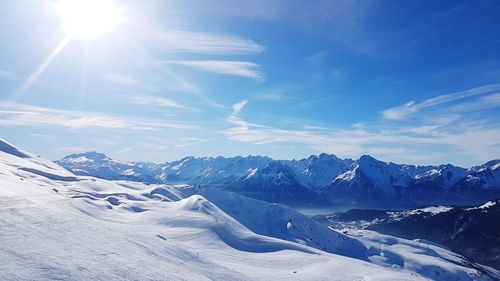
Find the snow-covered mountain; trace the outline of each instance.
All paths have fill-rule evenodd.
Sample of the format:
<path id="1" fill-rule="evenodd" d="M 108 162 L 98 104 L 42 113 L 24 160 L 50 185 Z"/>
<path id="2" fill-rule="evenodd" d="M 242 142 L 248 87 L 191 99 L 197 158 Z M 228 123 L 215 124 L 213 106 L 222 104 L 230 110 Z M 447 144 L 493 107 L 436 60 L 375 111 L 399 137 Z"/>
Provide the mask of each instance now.
<path id="1" fill-rule="evenodd" d="M 330 229 L 286 206 L 250 199 L 232 192 L 187 185 L 148 184 L 126 181 L 112 181 L 86 176 L 78 176 L 53 163 L 23 151 L 0 139 L 0 218 L 2 227 L 0 249 L 0 280 L 256 280 L 389 280 L 497 280 L 500 276 L 500 272 L 473 262 L 440 246 L 368 232 L 347 234 Z"/>
<path id="2" fill-rule="evenodd" d="M 467 203 L 472 198 L 476 200 L 476 201 L 492 199 L 493 198 L 500 198 L 500 160 L 492 160 L 478 167 L 474 167 L 468 170 L 468 172 L 466 176 L 458 180 L 456 184 L 451 188 L 449 196 L 453 200 Z"/>
<path id="3" fill-rule="evenodd" d="M 337 229 L 351 228 L 375 230 L 375 231 L 408 239 L 424 239 L 444 245 L 477 261 L 500 269 L 500 223 L 500 200 L 493 200 L 478 206 L 459 207 L 447 206 L 434 206 L 404 211 L 394 211 L 359 209 L 354 209 L 341 213 L 316 217 L 317 220 Z"/>
<path id="4" fill-rule="evenodd" d="M 296 175 L 291 168 L 282 161 L 271 161 L 263 167 L 251 169 L 235 183 L 235 187 L 230 187 L 230 189 L 255 198 L 260 198 L 276 202 L 285 202 L 290 200 L 297 201 L 299 200 L 304 201 L 310 200 L 316 194 L 302 185 Z"/>
<path id="5" fill-rule="evenodd" d="M 299 198 L 315 197 L 327 202 L 373 205 L 381 202 L 402 205 L 442 204 L 446 203 L 473 204 L 500 197 L 500 160 L 493 160 L 481 166 L 466 169 L 449 164 L 436 166 L 421 166 L 387 163 L 365 155 L 356 160 L 340 159 L 333 155 L 323 154 L 300 160 L 276 160 L 266 157 L 255 156 L 226 158 L 222 157 L 205 157 L 201 158 L 187 157 L 177 161 L 162 164 L 121 162 L 112 160 L 102 154 L 92 152 L 67 156 L 57 163 L 78 175 L 90 175 L 106 179 L 125 179 L 151 183 L 183 183 L 214 186 L 230 187 L 239 192 L 252 193 L 254 197 L 273 201 L 280 197 L 289 197 L 294 194 Z"/>
<path id="6" fill-rule="evenodd" d="M 450 164 L 434 167 L 421 174 L 417 174 L 415 178 L 406 189 L 406 196 L 411 200 L 419 202 L 426 202 L 429 204 L 440 204 L 449 202 L 460 203 L 453 200 L 443 200 L 443 198 L 449 199 L 453 198 L 453 194 L 455 191 L 454 187 L 460 179 L 464 178 L 468 174 L 468 170 L 463 168 L 454 166 Z M 480 203 L 481 200 L 477 201 L 472 197 L 464 203 Z M 493 193 L 486 199 L 495 199 L 496 197 Z M 479 192 L 482 186 L 477 186 Z"/>
<path id="7" fill-rule="evenodd" d="M 330 185 L 324 189 L 327 194 L 331 194 L 332 197 L 341 198 L 350 198 L 358 200 L 372 200 L 395 196 L 398 188 L 407 185 L 411 178 L 410 174 L 405 171 L 401 171 L 406 167 L 402 165 L 389 164 L 375 159 L 371 156 L 363 155 L 361 158 L 355 161 L 343 172 L 333 179 Z"/>
<path id="8" fill-rule="evenodd" d="M 249 170 L 258 167 L 263 167 L 273 160 L 267 157 L 252 156 L 246 157 L 233 157 L 229 158 L 219 157 L 204 157 L 200 158 L 190 157 L 186 157 L 180 160 L 164 164 L 161 168 L 161 173 L 158 174 L 158 179 L 166 183 L 175 183 L 210 184 L 214 185 L 219 184 L 232 183 L 246 175 Z"/>
<path id="9" fill-rule="evenodd" d="M 127 180 L 149 182 L 160 182 L 157 178 L 157 170 L 160 166 L 153 163 L 146 163 L 140 162 L 136 163 L 124 162 L 113 160 L 104 154 L 95 152 L 87 152 L 68 155 L 57 163 L 77 175 L 88 175 L 106 179 Z"/>
<path id="10" fill-rule="evenodd" d="M 314 192 L 319 193 L 333 181 L 337 176 L 343 172 L 352 164 L 353 160 L 349 159 L 340 159 L 333 155 L 323 153 L 318 156 L 313 155 L 305 159 L 300 160 L 284 161 L 284 163 L 291 167 L 301 184 Z"/>

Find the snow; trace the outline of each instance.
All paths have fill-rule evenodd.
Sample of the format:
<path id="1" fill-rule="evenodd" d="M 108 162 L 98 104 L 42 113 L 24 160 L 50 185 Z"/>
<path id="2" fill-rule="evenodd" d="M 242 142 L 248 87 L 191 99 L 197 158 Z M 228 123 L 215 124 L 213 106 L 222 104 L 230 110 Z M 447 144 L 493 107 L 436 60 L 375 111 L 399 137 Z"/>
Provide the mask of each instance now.
<path id="1" fill-rule="evenodd" d="M 133 176 L 133 175 L 137 176 L 139 174 L 133 171 L 135 170 L 131 169 L 128 169 L 124 171 L 123 174 L 129 176 Z"/>
<path id="2" fill-rule="evenodd" d="M 67 160 L 71 163 L 77 163 L 79 164 L 94 161 L 89 159 L 84 156 L 79 156 L 81 157 L 77 157 L 69 159 Z"/>
<path id="3" fill-rule="evenodd" d="M 379 189 L 383 190 L 386 195 L 393 195 L 395 192 L 393 184 L 394 173 L 399 171 L 393 171 L 387 163 L 377 160 L 372 157 L 367 155 L 363 155 L 356 163 L 358 167 L 356 170 L 357 172 L 362 170 L 362 171 Z"/>
<path id="4" fill-rule="evenodd" d="M 187 157 L 183 159 L 182 159 L 180 163 L 176 165 L 171 167 L 172 170 L 178 170 L 182 168 L 187 162 L 193 159 L 192 157 Z"/>
<path id="5" fill-rule="evenodd" d="M 448 206 L 430 206 L 428 207 L 410 210 L 409 211 L 389 212 L 388 213 L 393 220 L 400 220 L 409 216 L 422 214 L 424 217 L 428 217 L 453 210 L 453 208 Z"/>
<path id="6" fill-rule="evenodd" d="M 355 179 L 356 171 L 357 168 L 356 168 L 352 170 L 339 175 L 334 179 L 337 179 L 346 181 L 350 181 Z"/>
<path id="7" fill-rule="evenodd" d="M 366 246 L 373 255 L 369 257 L 370 261 L 381 266 L 391 266 L 395 268 L 403 267 L 419 274 L 423 275 L 432 280 L 487 280 L 477 272 L 475 273 L 469 272 L 465 267 L 455 266 L 458 264 L 466 265 L 470 262 L 461 260 L 459 255 L 452 252 L 442 246 L 431 243 L 428 243 L 424 240 L 409 240 L 381 234 L 373 231 L 365 230 L 346 229 L 345 232 L 358 237 L 361 242 Z M 497 273 L 494 269 L 484 267 L 484 270 L 490 270 Z M 382 256 L 379 254 L 383 252 Z"/>
<path id="8" fill-rule="evenodd" d="M 339 159 L 334 155 L 324 154 L 324 153 L 317 156 L 313 155 L 307 158 L 307 159 L 287 161 L 286 163 L 290 166 L 296 175 L 299 181 L 299 183 L 307 187 L 312 191 L 318 193 L 327 186 L 352 163 L 352 159 Z"/>
<path id="9" fill-rule="evenodd" d="M 499 272 L 477 265 L 467 264 L 462 257 L 445 249 L 430 245 L 423 247 L 416 242 L 365 232 L 344 234 L 324 227 L 313 220 L 285 206 L 254 200 L 229 192 L 199 189 L 188 185 L 147 184 L 124 181 L 111 181 L 84 176 L 76 176 L 51 162 L 18 149 L 0 140 L 0 279 L 7 280 L 293 280 L 490 280 L 480 273 L 488 270 L 492 275 Z M 383 246 L 384 257 L 380 256 L 378 247 Z"/>
<path id="10" fill-rule="evenodd" d="M 440 182 L 443 186 L 446 193 L 449 190 L 461 179 L 467 176 L 468 171 L 463 168 L 454 166 L 450 164 L 445 165 L 441 165 L 416 176 L 415 179 L 424 182 L 433 182 L 431 181 Z"/>
<path id="11" fill-rule="evenodd" d="M 435 215 L 440 213 L 447 212 L 453 209 L 452 207 L 444 206 L 431 206 L 429 207 L 412 210 L 408 212 L 405 212 L 409 215 L 412 215 L 420 213 L 428 213 L 431 215 Z"/>
<path id="12" fill-rule="evenodd" d="M 495 170 L 500 168 L 500 163 L 498 163 L 494 165 L 491 167 L 491 170 Z"/>
<path id="13" fill-rule="evenodd" d="M 495 201 L 490 201 L 488 202 L 487 202 L 484 204 L 478 207 L 480 209 L 484 209 L 492 207 L 495 205 L 496 205 L 497 202 Z"/>
<path id="14" fill-rule="evenodd" d="M 481 166 L 469 169 L 469 175 L 465 178 L 465 182 L 466 182 L 472 185 L 476 185 L 480 186 L 485 189 L 490 189 L 494 190 L 495 189 L 500 188 L 500 160 L 492 160 L 486 163 Z"/>
<path id="15" fill-rule="evenodd" d="M 437 169 L 432 169 L 426 172 L 427 173 L 420 174 L 415 177 L 417 179 L 421 179 L 423 178 L 435 176 L 440 174 L 439 170 Z"/>
<path id="16" fill-rule="evenodd" d="M 264 168 L 260 169 L 248 169 L 248 175 L 242 177 L 239 181 L 246 190 L 260 190 L 265 189 L 270 190 L 277 187 L 281 187 L 285 189 L 299 185 L 296 177 L 291 168 L 279 161 L 274 161 L 267 164 Z"/>
<path id="17" fill-rule="evenodd" d="M 468 208 L 465 210 L 473 210 L 480 209 L 482 210 L 487 209 L 496 205 L 498 203 L 495 201 L 489 201 L 487 202 L 482 205 L 477 207 Z"/>
<path id="18" fill-rule="evenodd" d="M 258 168 L 254 168 L 256 169 L 248 169 L 248 174 L 245 178 L 245 180 L 249 179 L 254 176 L 255 176 L 255 175 L 258 170 Z"/>

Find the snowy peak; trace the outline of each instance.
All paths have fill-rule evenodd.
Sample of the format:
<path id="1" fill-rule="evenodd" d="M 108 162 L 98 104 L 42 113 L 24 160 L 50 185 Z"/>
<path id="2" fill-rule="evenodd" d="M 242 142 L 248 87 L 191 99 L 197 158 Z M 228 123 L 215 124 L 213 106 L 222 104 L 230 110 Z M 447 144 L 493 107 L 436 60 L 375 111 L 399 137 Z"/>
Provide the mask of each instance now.
<path id="1" fill-rule="evenodd" d="M 398 184 L 403 184 L 407 182 L 408 176 L 401 172 L 401 167 L 398 165 L 385 163 L 374 158 L 368 155 L 363 155 L 356 161 L 351 164 L 348 171 L 338 176 L 334 181 L 334 185 L 346 185 L 345 181 L 349 186 L 362 184 L 370 186 L 375 189 L 380 193 L 390 196 L 394 195 L 395 191 L 394 187 Z"/>
<path id="2" fill-rule="evenodd" d="M 297 161 L 289 161 L 288 164 L 293 170 L 301 184 L 307 187 L 314 192 L 318 193 L 342 172 L 352 163 L 352 160 L 348 159 L 343 160 L 338 158 L 334 155 L 322 153 L 319 156 L 313 155 L 305 159 Z"/>
<path id="3" fill-rule="evenodd" d="M 368 155 L 363 155 L 358 160 L 342 159 L 330 154 L 313 155 L 302 160 L 273 160 L 267 157 L 258 156 L 214 157 L 185 157 L 179 160 L 162 164 L 123 162 L 113 160 L 101 153 L 87 152 L 68 156 L 57 163 L 78 175 L 89 175 L 109 179 L 130 180 L 153 183 L 183 183 L 258 191 L 262 193 L 258 198 L 265 199 L 267 195 L 272 199 L 275 191 L 288 191 L 293 190 L 295 194 L 302 193 L 312 193 L 324 198 L 344 198 L 348 200 L 356 198 L 357 203 L 372 200 L 379 202 L 383 199 L 392 199 L 384 202 L 409 202 L 413 204 L 452 204 L 456 198 L 467 204 L 496 198 L 500 185 L 500 160 L 492 160 L 480 166 L 466 169 L 449 164 L 436 166 L 416 166 L 383 162 Z M 471 197 L 475 201 L 468 202 L 468 197 L 464 194 L 472 194 L 481 192 L 481 197 Z M 8 146 L 4 150 L 16 151 Z"/>
<path id="4" fill-rule="evenodd" d="M 480 172 L 484 170 L 495 170 L 500 168 L 500 159 L 497 159 L 486 162 L 484 165 L 474 167 L 469 170 L 472 170 L 474 172 Z"/>
<path id="5" fill-rule="evenodd" d="M 243 189 L 250 191 L 260 190 L 264 189 L 273 190 L 280 189 L 284 190 L 290 188 L 295 188 L 300 186 L 296 177 L 292 169 L 280 161 L 272 161 L 262 168 L 261 169 L 257 168 L 249 170 L 247 175 L 240 179 L 240 183 L 243 185 Z"/>
<path id="6" fill-rule="evenodd" d="M 99 152 L 91 151 L 93 152 L 88 152 L 72 154 L 67 156 L 63 158 L 60 162 L 76 163 L 80 163 L 91 162 L 98 163 L 107 161 L 111 161 L 111 158 L 102 153 L 97 153 Z"/>
<path id="7" fill-rule="evenodd" d="M 85 175 L 108 179 L 121 180 L 129 180 L 149 182 L 155 183 L 160 181 L 156 177 L 156 170 L 157 166 L 155 164 L 138 162 L 140 163 L 133 163 L 117 161 L 110 158 L 104 154 L 93 151 L 92 152 L 78 153 L 69 155 L 58 161 L 56 163 L 68 169 L 77 175 Z"/>
<path id="8" fill-rule="evenodd" d="M 74 175 L 66 170 L 62 167 L 52 162 L 39 157 L 20 149 L 4 140 L 0 140 L 0 175 L 10 174 L 17 178 L 18 177 L 22 178 L 25 174 L 27 178 L 46 178 L 56 180 L 73 180 L 75 179 Z"/>
<path id="9" fill-rule="evenodd" d="M 357 164 L 358 162 L 360 166 L 370 165 L 368 166 L 378 165 L 382 165 L 387 163 L 380 161 L 369 155 L 363 155 L 358 159 Z"/>
<path id="10" fill-rule="evenodd" d="M 165 164 L 161 169 L 161 175 L 158 177 L 165 182 L 169 182 L 201 184 L 224 184 L 230 182 L 234 182 L 246 174 L 249 169 L 261 168 L 273 160 L 267 157 L 255 156 L 241 157 L 241 156 L 226 158 L 220 157 L 204 157 L 200 158 L 192 157 L 186 157 L 180 160 Z"/>
<path id="11" fill-rule="evenodd" d="M 357 166 L 356 171 L 363 171 L 366 176 L 376 183 L 381 185 L 385 187 L 391 185 L 391 171 L 389 171 L 387 163 L 380 161 L 368 155 L 364 155 L 352 165 Z"/>
<path id="12" fill-rule="evenodd" d="M 274 179 L 281 182 L 283 181 L 287 183 L 297 183 L 297 179 L 296 179 L 295 175 L 291 169 L 280 161 L 274 161 L 267 164 L 264 168 L 260 169 L 255 169 L 250 172 L 249 176 L 245 177 L 245 180 L 247 180 L 258 177 L 265 178 Z"/>
<path id="13" fill-rule="evenodd" d="M 0 152 L 7 153 L 5 154 L 10 154 L 17 157 L 24 158 L 28 158 L 32 157 L 30 154 L 20 149 L 9 143 L 3 139 L 0 139 Z"/>
<path id="14" fill-rule="evenodd" d="M 431 169 L 422 174 L 416 176 L 417 183 L 430 184 L 437 185 L 447 189 L 449 189 L 456 183 L 461 179 L 467 175 L 467 171 L 466 169 L 449 164 L 441 165 L 437 167 Z"/>
<path id="15" fill-rule="evenodd" d="M 460 192 L 473 192 L 473 190 L 481 189 L 485 189 L 492 190 L 489 192 L 498 193 L 500 197 L 500 160 L 492 160 L 480 166 L 472 168 L 467 171 L 467 176 L 458 180 L 456 186 L 453 188 L 456 190 L 460 190 Z"/>

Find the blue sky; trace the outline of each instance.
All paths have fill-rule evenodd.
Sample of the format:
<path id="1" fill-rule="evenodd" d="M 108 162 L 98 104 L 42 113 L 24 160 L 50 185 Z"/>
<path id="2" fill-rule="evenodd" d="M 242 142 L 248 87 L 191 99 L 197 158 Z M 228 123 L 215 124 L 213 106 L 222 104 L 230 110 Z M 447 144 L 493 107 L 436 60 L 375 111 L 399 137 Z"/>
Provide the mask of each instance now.
<path id="1" fill-rule="evenodd" d="M 120 160 L 165 162 L 188 155 L 203 156 L 265 155 L 280 159 L 300 158 L 323 152 L 354 158 L 367 153 L 385 161 L 418 164 L 452 163 L 466 166 L 475 165 L 500 156 L 500 3 L 496 1 L 286 1 L 282 0 L 228 1 L 175 0 L 113 1 L 121 16 L 115 27 L 95 37 L 69 36 L 56 0 L 5 0 L 0 6 L 0 136 L 17 145 L 51 159 L 58 159 L 70 153 L 96 150 Z"/>

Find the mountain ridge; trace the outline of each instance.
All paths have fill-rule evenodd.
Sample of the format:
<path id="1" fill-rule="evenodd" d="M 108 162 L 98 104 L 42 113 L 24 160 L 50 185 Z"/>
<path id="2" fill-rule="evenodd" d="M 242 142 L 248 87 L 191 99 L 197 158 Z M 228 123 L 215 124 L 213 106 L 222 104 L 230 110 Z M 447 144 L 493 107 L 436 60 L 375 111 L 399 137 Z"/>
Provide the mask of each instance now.
<path id="1" fill-rule="evenodd" d="M 429 204 L 463 204 L 480 203 L 487 200 L 500 198 L 500 159 L 491 160 L 481 165 L 465 168 L 449 164 L 420 166 L 380 161 L 369 155 L 364 155 L 355 160 L 339 158 L 332 154 L 320 154 L 297 160 L 275 160 L 266 156 L 204 157 L 185 157 L 179 160 L 160 164 L 140 162 L 128 162 L 116 161 L 102 154 L 93 152 L 69 155 L 55 162 L 78 175 L 88 175 L 113 180 L 128 180 L 151 183 L 183 183 L 226 188 L 230 186 L 237 192 L 250 193 L 262 199 L 267 197 L 272 201 L 288 200 L 292 197 L 309 202 L 335 203 L 364 204 L 371 205 L 389 199 L 391 204 L 412 204 L 416 205 Z"/>

